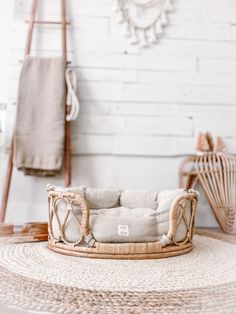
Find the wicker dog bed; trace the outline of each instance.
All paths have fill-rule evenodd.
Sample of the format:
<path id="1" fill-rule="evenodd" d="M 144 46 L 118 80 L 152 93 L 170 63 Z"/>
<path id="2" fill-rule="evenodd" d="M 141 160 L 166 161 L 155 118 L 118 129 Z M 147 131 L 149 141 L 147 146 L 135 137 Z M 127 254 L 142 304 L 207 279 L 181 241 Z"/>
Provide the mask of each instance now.
<path id="1" fill-rule="evenodd" d="M 74 256 L 121 259 L 140 259 L 161 258 L 175 256 L 187 253 L 192 250 L 192 242 L 194 223 L 194 219 L 197 201 L 197 192 L 193 190 L 167 190 L 159 193 L 148 191 L 120 191 L 85 188 L 84 186 L 69 188 L 65 188 L 48 185 L 49 207 L 49 234 L 48 247 L 56 252 Z"/>

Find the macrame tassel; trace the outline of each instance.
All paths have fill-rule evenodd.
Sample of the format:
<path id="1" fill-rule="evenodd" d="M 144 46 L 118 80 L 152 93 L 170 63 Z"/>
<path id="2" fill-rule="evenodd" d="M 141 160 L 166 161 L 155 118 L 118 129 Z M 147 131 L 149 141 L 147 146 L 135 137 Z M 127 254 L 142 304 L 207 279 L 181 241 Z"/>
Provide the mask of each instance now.
<path id="1" fill-rule="evenodd" d="M 158 37 L 156 31 L 156 27 L 155 23 L 151 29 L 150 40 L 150 41 L 152 44 L 156 44 L 158 41 Z"/>
<path id="2" fill-rule="evenodd" d="M 172 0 L 153 0 L 147 1 L 139 0 L 116 0 L 117 6 L 114 8 L 118 22 L 121 23 L 125 23 L 125 37 L 131 37 L 130 44 L 136 44 L 140 43 L 143 48 L 147 47 L 158 42 L 158 36 L 163 33 L 163 27 L 169 23 L 167 13 L 173 10 Z"/>
<path id="3" fill-rule="evenodd" d="M 118 23 L 124 23 L 125 22 L 125 18 L 123 13 L 121 12 L 123 11 L 121 11 L 117 12 L 117 14 L 116 19 Z"/>
<path id="4" fill-rule="evenodd" d="M 133 27 L 130 41 L 130 45 L 131 44 L 135 45 L 133 44 L 138 44 L 140 42 L 139 37 L 137 31 L 137 30 L 138 29 L 134 28 Z"/>
<path id="5" fill-rule="evenodd" d="M 166 12 L 172 12 L 174 9 L 174 7 L 170 0 L 167 0 L 165 7 Z"/>
<path id="6" fill-rule="evenodd" d="M 143 48 L 147 48 L 149 45 L 147 34 L 147 32 L 145 29 L 142 33 L 141 42 L 141 47 Z"/>
<path id="7" fill-rule="evenodd" d="M 131 37 L 131 26 L 129 22 L 126 22 L 125 27 L 125 31 L 124 29 L 125 33 L 126 38 L 127 37 Z"/>
<path id="8" fill-rule="evenodd" d="M 161 23 L 158 21 L 155 26 L 155 31 L 157 35 L 159 35 L 163 34 L 163 29 Z"/>
<path id="9" fill-rule="evenodd" d="M 117 14 L 121 11 L 119 6 L 118 3 L 119 2 L 115 2 L 112 8 L 112 12 L 116 15 Z"/>
<path id="10" fill-rule="evenodd" d="M 161 15 L 161 20 L 160 18 L 161 25 L 165 26 L 169 23 L 168 22 L 167 16 L 165 12 L 164 11 Z"/>

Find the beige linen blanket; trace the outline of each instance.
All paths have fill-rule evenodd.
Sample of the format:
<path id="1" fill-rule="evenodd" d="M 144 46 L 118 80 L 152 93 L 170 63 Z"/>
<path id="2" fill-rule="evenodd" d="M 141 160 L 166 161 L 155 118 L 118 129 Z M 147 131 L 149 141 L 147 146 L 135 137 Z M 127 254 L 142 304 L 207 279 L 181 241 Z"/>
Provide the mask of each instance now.
<path id="1" fill-rule="evenodd" d="M 62 58 L 41 58 L 28 56 L 24 59 L 20 77 L 19 84 L 16 123 L 14 135 L 14 164 L 18 169 L 23 170 L 25 174 L 45 176 L 48 175 L 55 175 L 61 170 L 62 166 L 64 147 L 65 99 L 65 64 Z"/>

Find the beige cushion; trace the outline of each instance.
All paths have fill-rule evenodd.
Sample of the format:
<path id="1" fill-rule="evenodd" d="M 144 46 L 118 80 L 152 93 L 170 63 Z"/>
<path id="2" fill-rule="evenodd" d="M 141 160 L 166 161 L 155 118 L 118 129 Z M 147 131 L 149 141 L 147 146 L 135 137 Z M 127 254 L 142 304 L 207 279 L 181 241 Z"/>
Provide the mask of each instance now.
<path id="1" fill-rule="evenodd" d="M 118 243 L 129 242 L 155 242 L 157 239 L 157 230 L 156 211 L 152 209 L 148 208 L 137 208 L 133 209 L 122 207 L 118 207 L 116 208 L 105 209 L 95 210 L 91 210 L 90 217 L 90 223 L 92 232 L 96 241 L 101 242 L 114 242 Z"/>
<path id="2" fill-rule="evenodd" d="M 126 190 L 121 193 L 120 202 L 120 206 L 122 206 L 130 208 L 136 208 L 140 207 L 145 208 L 157 209 L 157 204 L 158 206 L 157 200 L 158 192 L 156 192 L 141 190 L 132 191 Z"/>
<path id="3" fill-rule="evenodd" d="M 54 191 L 61 192 L 72 192 L 80 195 L 84 197 L 85 190 L 85 186 L 81 185 L 82 186 L 76 186 L 68 187 L 58 186 L 50 185 L 50 189 L 53 189 Z"/>
<path id="4" fill-rule="evenodd" d="M 85 198 L 88 204 L 89 208 L 97 209 L 104 208 L 109 208 L 116 207 L 120 204 L 119 203 L 120 192 L 116 190 L 109 190 L 94 188 L 87 188 L 85 192 Z"/>
<path id="5" fill-rule="evenodd" d="M 169 216 L 171 207 L 173 203 L 177 196 L 186 194 L 186 191 L 182 189 L 178 189 L 174 190 L 165 190 L 159 193 L 158 198 L 157 218 L 158 228 L 158 239 L 160 239 L 163 234 L 167 234 L 169 230 Z M 186 235 L 187 229 L 182 219 L 176 231 L 176 235 L 175 240 L 180 241 L 184 239 Z M 187 215 L 188 221 L 190 218 L 190 207 L 189 209 L 190 204 L 185 204 L 188 205 Z"/>
<path id="6" fill-rule="evenodd" d="M 169 209 L 169 208 L 172 204 L 173 200 L 179 195 L 185 195 L 186 193 L 187 192 L 183 189 L 175 189 L 171 190 L 167 189 L 168 190 L 164 190 L 160 192 L 159 192 L 157 200 L 158 200 L 158 212 L 162 212 Z"/>

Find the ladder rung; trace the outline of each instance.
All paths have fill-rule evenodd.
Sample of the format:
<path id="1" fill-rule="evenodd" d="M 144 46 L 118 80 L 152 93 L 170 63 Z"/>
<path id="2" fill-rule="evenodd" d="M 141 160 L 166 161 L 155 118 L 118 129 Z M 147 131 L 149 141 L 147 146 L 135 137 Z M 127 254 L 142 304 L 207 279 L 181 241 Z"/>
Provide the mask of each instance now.
<path id="1" fill-rule="evenodd" d="M 54 21 L 40 20 L 36 20 L 32 23 L 37 24 L 50 24 L 59 25 L 63 23 L 60 21 Z M 69 22 L 64 23 L 67 25 L 71 25 L 71 23 Z M 29 23 L 30 22 L 29 20 L 25 20 L 25 23 Z"/>
<path id="2" fill-rule="evenodd" d="M 67 61 L 66 64 L 71 64 L 73 62 L 71 61 Z M 23 60 L 21 59 L 20 58 L 19 63 L 23 63 Z"/>

